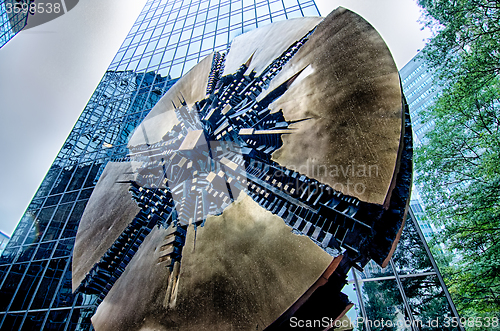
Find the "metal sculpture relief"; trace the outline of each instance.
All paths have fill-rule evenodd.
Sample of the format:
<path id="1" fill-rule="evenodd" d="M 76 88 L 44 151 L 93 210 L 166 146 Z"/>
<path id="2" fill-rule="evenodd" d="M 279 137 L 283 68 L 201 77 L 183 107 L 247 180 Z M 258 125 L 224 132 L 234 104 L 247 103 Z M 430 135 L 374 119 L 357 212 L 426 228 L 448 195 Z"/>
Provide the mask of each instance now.
<path id="1" fill-rule="evenodd" d="M 97 295 L 100 306 L 92 320 L 96 330 L 138 329 L 277 330 L 291 328 L 290 319 L 340 319 L 352 305 L 342 291 L 350 267 L 361 269 L 371 259 L 383 266 L 387 265 L 403 227 L 411 185 L 411 128 L 407 106 L 402 95 L 396 68 L 387 48 L 374 29 L 355 13 L 339 8 L 326 18 L 307 18 L 275 23 L 236 38 L 227 54 L 214 53 L 202 61 L 171 88 L 136 130 L 129 143 L 129 160 L 108 164 L 87 206 L 78 235 L 73 264 L 74 290 Z"/>

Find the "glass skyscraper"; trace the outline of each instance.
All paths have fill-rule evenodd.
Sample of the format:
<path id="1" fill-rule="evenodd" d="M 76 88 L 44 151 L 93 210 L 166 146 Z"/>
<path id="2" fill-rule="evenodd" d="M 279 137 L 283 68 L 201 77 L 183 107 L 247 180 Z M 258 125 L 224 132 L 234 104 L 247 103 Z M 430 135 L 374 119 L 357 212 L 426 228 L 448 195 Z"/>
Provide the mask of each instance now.
<path id="1" fill-rule="evenodd" d="M 3 46 L 27 25 L 27 21 L 29 13 L 27 9 L 30 1 L 8 0 L 0 0 L 0 48 Z"/>
<path id="2" fill-rule="evenodd" d="M 71 256 L 79 221 L 95 185 L 107 162 L 126 159 L 128 151 L 126 144 L 131 133 L 174 82 L 204 57 L 214 51 L 225 51 L 234 37 L 250 30 L 276 21 L 305 16 L 319 16 L 314 0 L 150 0 L 146 4 L 61 149 L 11 238 L 0 259 L 0 329 L 5 330 L 92 330 L 90 319 L 96 309 L 96 297 L 89 295 L 72 293 L 71 282 Z"/>
<path id="3" fill-rule="evenodd" d="M 422 121 L 422 113 L 431 106 L 433 105 L 437 96 L 442 89 L 439 85 L 435 84 L 436 78 L 419 53 L 400 70 L 401 79 L 404 92 L 409 104 L 411 113 L 414 131 L 414 143 L 418 147 L 426 143 L 426 133 L 433 127 L 433 121 L 423 124 Z M 428 222 L 425 216 L 425 206 L 420 196 L 417 188 L 413 187 L 410 205 L 426 239 L 430 240 L 436 231 L 435 227 L 432 223 Z"/>
<path id="4" fill-rule="evenodd" d="M 2 253 L 7 244 L 10 239 L 10 236 L 7 235 L 1 231 L 0 232 L 0 254 Z"/>

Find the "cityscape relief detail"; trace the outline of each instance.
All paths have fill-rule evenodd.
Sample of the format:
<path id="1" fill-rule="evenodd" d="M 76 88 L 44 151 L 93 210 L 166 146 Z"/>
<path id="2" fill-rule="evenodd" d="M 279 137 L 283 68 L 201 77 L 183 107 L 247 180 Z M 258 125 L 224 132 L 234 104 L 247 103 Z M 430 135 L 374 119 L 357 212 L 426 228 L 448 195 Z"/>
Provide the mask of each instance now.
<path id="1" fill-rule="evenodd" d="M 412 134 L 408 108 L 402 92 L 397 68 L 384 41 L 371 25 L 358 15 L 341 7 L 325 17 L 300 18 L 274 23 L 236 37 L 227 52 L 216 52 L 206 57 L 171 87 L 129 138 L 127 159 L 108 163 L 87 205 L 78 230 L 73 257 L 73 291 L 98 295 L 99 306 L 91 321 L 96 330 L 293 330 L 290 320 L 341 319 L 353 305 L 342 291 L 350 268 L 362 269 L 371 259 L 382 267 L 387 266 L 399 240 L 408 208 L 412 177 Z"/>

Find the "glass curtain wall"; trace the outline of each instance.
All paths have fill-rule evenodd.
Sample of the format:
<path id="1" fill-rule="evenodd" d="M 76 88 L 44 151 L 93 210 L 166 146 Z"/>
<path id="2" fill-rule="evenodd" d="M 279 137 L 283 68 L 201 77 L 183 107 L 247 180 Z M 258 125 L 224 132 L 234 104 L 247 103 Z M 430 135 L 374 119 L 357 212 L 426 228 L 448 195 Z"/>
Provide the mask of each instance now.
<path id="1" fill-rule="evenodd" d="M 0 48 L 3 46 L 27 25 L 28 13 L 29 0 L 0 0 Z"/>
<path id="2" fill-rule="evenodd" d="M 437 78 L 423 60 L 420 52 L 404 66 L 400 71 L 403 90 L 409 104 L 412 121 L 414 145 L 418 147 L 426 143 L 427 140 L 425 136 L 432 126 L 432 122 L 424 124 L 422 122 L 422 113 L 431 106 L 433 105 L 437 96 L 442 89 L 438 84 L 434 84 Z M 418 191 L 419 188 L 414 185 L 412 189 L 412 197 L 410 205 L 414 213 L 415 217 L 423 232 L 426 240 L 430 240 L 437 231 L 433 224 L 426 219 L 425 206 Z M 443 248 L 436 247 L 438 250 Z M 417 172 L 414 176 L 418 176 Z"/>
<path id="3" fill-rule="evenodd" d="M 129 136 L 160 98 L 181 75 L 185 73 L 205 56 L 214 51 L 225 51 L 234 37 L 252 29 L 277 21 L 298 17 L 320 15 L 313 0 L 225 0 L 150 0 L 146 4 L 57 156 L 0 258 L 0 329 L 5 330 L 92 330 L 90 319 L 96 307 L 94 296 L 81 294 L 73 295 L 71 287 L 71 254 L 80 219 L 94 187 L 107 162 L 126 158 L 128 151 L 126 146 Z"/>

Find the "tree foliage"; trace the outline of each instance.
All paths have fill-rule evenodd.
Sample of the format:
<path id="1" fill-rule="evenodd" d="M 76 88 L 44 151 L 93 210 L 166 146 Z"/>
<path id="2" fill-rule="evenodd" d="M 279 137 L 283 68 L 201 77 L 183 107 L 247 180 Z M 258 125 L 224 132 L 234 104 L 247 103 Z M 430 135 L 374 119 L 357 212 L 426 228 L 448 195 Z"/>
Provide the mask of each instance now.
<path id="1" fill-rule="evenodd" d="M 424 49 L 424 59 L 437 74 L 443 89 L 436 102 L 424 115 L 424 121 L 434 125 L 426 137 L 426 143 L 416 150 L 417 181 L 421 187 L 430 218 L 443 227 L 438 237 L 453 255 L 453 261 L 445 272 L 450 291 L 461 314 L 465 317 L 478 316 L 499 317 L 500 307 L 500 79 L 500 5 L 499 1 L 477 0 L 417 0 L 425 13 L 422 21 L 436 31 L 436 35 Z"/>

